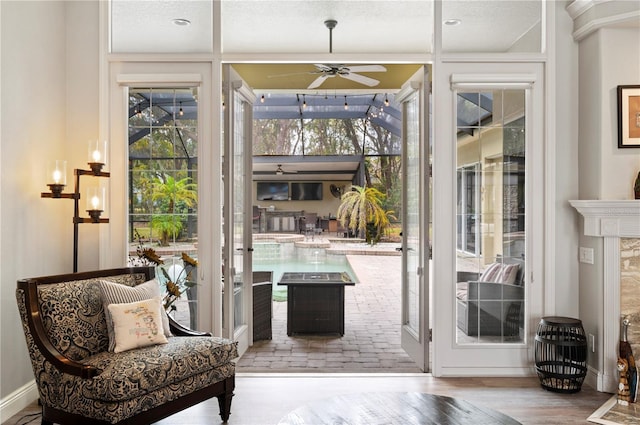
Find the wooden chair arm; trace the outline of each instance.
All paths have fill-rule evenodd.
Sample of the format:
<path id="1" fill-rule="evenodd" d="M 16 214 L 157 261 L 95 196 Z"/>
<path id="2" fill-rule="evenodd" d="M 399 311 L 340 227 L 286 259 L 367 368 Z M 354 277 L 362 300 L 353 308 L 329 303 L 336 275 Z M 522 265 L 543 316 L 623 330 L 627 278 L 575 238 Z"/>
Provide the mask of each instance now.
<path id="1" fill-rule="evenodd" d="M 171 332 L 173 335 L 180 336 L 212 336 L 211 333 L 193 330 L 184 326 L 176 321 L 170 316 L 168 316 Z"/>

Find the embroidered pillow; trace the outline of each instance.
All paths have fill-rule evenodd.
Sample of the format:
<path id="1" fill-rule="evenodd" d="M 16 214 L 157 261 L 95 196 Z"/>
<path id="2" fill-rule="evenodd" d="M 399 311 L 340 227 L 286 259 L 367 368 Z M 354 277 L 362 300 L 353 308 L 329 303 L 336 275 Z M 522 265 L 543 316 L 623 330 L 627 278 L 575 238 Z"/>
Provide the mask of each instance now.
<path id="1" fill-rule="evenodd" d="M 160 296 L 146 300 L 130 303 L 109 304 L 108 309 L 113 321 L 115 342 L 115 346 L 113 352 L 117 353 L 140 347 L 159 344 L 166 344 L 168 341 L 164 334 L 161 316 L 162 301 Z"/>
<path id="2" fill-rule="evenodd" d="M 99 282 L 105 314 L 109 339 L 109 351 L 113 351 L 115 347 L 115 343 L 113 323 L 111 316 L 107 307 L 112 304 L 128 303 L 146 300 L 160 295 L 160 289 L 157 279 L 153 279 L 142 284 L 132 287 L 125 285 L 104 280 Z M 168 318 L 161 305 L 160 308 L 162 329 L 166 338 L 171 336 Z"/>

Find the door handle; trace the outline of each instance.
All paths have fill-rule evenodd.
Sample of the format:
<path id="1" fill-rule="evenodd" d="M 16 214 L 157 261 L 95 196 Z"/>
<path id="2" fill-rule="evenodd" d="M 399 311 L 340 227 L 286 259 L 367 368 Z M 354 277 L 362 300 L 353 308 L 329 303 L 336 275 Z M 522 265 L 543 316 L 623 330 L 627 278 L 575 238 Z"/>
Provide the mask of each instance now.
<path id="1" fill-rule="evenodd" d="M 252 252 L 255 250 L 251 247 L 250 247 L 248 248 L 247 249 L 248 252 Z"/>
<path id="2" fill-rule="evenodd" d="M 403 250 L 403 248 L 402 247 L 398 247 L 394 249 L 397 250 L 395 251 L 402 252 Z"/>

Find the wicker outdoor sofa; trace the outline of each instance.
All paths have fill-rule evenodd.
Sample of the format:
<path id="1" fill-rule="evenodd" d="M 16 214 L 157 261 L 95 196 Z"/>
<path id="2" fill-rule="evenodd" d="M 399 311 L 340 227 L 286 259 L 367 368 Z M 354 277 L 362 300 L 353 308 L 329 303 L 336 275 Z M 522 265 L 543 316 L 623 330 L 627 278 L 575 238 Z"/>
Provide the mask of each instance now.
<path id="1" fill-rule="evenodd" d="M 116 289 L 136 291 L 153 280 L 154 268 L 141 267 L 105 270 L 19 280 L 16 296 L 42 407 L 42 424 L 104 425 L 109 424 L 150 424 L 210 398 L 218 397 L 221 418 L 226 421 L 229 417 L 235 382 L 235 365 L 233 361 L 237 356 L 236 344 L 228 340 L 189 330 L 169 319 L 171 335 L 161 343 L 119 351 L 110 351 L 108 326 L 105 314 L 103 285 L 117 285 Z M 116 317 L 111 303 L 108 307 L 114 325 L 120 325 L 121 315 Z M 166 315 L 155 310 L 153 318 L 165 323 Z M 159 325 L 152 337 L 162 338 L 158 329 L 165 327 Z M 139 300 L 142 305 L 155 300 Z M 115 308 L 125 308 L 125 302 Z"/>

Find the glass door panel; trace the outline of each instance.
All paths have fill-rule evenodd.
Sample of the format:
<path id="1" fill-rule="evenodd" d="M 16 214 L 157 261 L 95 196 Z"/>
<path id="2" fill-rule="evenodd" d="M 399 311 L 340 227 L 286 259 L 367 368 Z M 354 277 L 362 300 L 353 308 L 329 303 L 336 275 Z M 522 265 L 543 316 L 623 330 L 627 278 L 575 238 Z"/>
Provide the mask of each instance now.
<path id="1" fill-rule="evenodd" d="M 456 334 L 458 343 L 520 343 L 524 342 L 525 278 L 525 158 L 525 90 L 497 90 L 457 93 L 457 194 L 457 241 Z"/>
<path id="2" fill-rule="evenodd" d="M 252 342 L 250 330 L 252 321 L 251 302 L 252 298 L 251 281 L 251 181 L 246 181 L 251 175 L 251 140 L 253 95 L 229 65 L 225 65 L 224 72 L 226 80 L 224 97 L 227 105 L 224 114 L 225 125 L 224 176 L 225 203 L 223 208 L 225 220 L 223 228 L 225 244 L 224 250 L 225 278 L 223 304 L 223 335 L 238 342 L 238 351 L 242 355 Z"/>
<path id="3" fill-rule="evenodd" d="M 429 244 L 429 165 L 429 155 L 427 143 L 429 128 L 428 94 L 426 88 L 430 86 L 426 80 L 426 71 L 423 69 L 414 75 L 410 81 L 396 97 L 396 101 L 402 105 L 403 122 L 402 139 L 402 311 L 401 346 L 422 370 L 429 371 L 429 266 L 428 262 Z"/>

